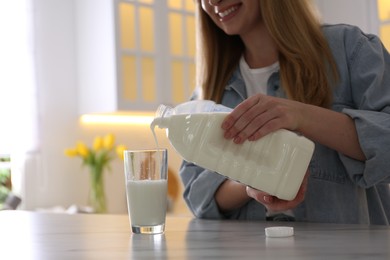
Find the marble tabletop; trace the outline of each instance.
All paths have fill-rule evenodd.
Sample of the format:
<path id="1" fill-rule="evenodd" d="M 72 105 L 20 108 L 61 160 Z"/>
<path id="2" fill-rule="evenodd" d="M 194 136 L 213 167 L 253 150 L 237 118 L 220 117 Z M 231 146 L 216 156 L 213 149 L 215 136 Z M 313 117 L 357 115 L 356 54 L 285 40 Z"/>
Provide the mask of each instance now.
<path id="1" fill-rule="evenodd" d="M 29 212 L 23 211 L 0 211 L 0 259 L 102 259 L 390 259 L 390 227 L 384 226 L 350 225 L 303 223 L 287 223 L 294 228 L 294 236 L 286 238 L 269 238 L 265 236 L 264 228 L 272 226 L 286 225 L 286 223 L 194 219 L 187 216 L 167 216 L 166 233 L 158 235 L 135 235 L 131 233 L 127 215 L 62 214 Z"/>

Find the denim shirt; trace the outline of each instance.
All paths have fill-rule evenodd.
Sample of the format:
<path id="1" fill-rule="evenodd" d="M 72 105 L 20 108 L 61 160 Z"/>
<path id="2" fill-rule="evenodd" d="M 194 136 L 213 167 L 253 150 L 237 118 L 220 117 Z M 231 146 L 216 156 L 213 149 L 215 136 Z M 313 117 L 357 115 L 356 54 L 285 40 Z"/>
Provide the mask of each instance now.
<path id="1" fill-rule="evenodd" d="M 340 78 L 338 85 L 334 87 L 333 104 L 332 109 L 350 116 L 354 121 L 361 147 L 367 159 L 365 162 L 355 160 L 317 143 L 309 168 L 310 174 L 304 201 L 293 210 L 296 221 L 340 223 L 379 224 L 388 225 L 390 218 L 390 191 L 389 187 L 390 177 L 390 56 L 377 36 L 364 34 L 359 28 L 347 25 L 324 25 L 323 30 L 338 67 Z M 247 204 L 238 209 L 225 213 L 220 212 L 214 198 L 214 194 L 220 185 L 225 181 L 226 177 L 184 161 L 180 171 L 180 175 L 184 185 L 184 198 L 188 206 L 195 216 L 201 218 L 226 219 L 266 220 L 266 208 L 255 200 L 250 200 Z M 233 108 L 247 98 L 245 85 L 238 67 L 227 84 L 221 103 L 226 106 Z M 267 94 L 278 97 L 285 97 L 278 71 L 268 79 Z"/>

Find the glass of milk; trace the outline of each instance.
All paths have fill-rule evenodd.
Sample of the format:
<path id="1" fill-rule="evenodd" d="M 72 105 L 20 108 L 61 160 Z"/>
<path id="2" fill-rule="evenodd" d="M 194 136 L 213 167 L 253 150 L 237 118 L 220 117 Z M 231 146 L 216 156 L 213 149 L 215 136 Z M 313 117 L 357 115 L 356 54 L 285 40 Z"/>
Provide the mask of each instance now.
<path id="1" fill-rule="evenodd" d="M 126 184 L 126 189 L 128 208 L 129 218 L 131 225 L 132 232 L 136 234 L 156 234 L 163 233 L 165 228 L 165 221 L 167 205 L 167 149 L 152 149 L 150 150 L 128 150 L 124 151 L 124 165 Z"/>

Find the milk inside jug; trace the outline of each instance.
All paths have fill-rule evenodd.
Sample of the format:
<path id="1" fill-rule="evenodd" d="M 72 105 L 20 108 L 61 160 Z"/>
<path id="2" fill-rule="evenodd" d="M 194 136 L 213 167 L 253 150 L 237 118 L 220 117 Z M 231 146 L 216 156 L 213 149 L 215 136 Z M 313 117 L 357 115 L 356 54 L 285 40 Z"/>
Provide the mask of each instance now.
<path id="1" fill-rule="evenodd" d="M 207 169 L 211 170 L 256 189 L 264 191 L 281 199 L 288 200 L 294 199 L 303 180 L 314 150 L 314 143 L 306 138 L 290 131 L 282 129 L 271 133 L 266 136 L 255 141 L 246 141 L 242 144 L 236 144 L 232 141 L 224 138 L 221 126 L 222 122 L 231 109 L 207 100 L 200 100 L 196 101 L 190 101 L 179 105 L 174 108 L 164 105 L 160 105 L 151 124 L 152 132 L 156 126 L 166 129 L 168 138 L 173 147 L 185 160 Z"/>

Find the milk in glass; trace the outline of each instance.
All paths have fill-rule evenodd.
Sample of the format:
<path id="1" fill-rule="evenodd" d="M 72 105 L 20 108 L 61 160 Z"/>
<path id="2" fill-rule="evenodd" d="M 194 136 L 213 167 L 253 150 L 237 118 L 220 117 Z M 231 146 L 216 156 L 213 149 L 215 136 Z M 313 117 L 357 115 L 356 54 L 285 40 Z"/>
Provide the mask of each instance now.
<path id="1" fill-rule="evenodd" d="M 146 225 L 151 226 L 156 225 L 160 225 L 165 223 L 165 218 L 167 206 L 167 180 L 136 180 L 132 181 L 128 180 L 127 183 L 127 196 L 128 208 L 130 213 L 131 220 L 131 224 L 137 226 L 141 226 Z"/>

